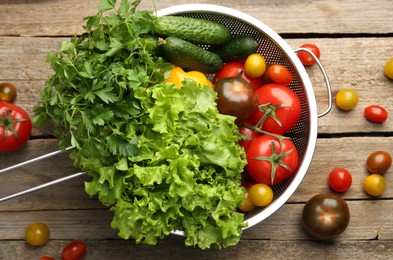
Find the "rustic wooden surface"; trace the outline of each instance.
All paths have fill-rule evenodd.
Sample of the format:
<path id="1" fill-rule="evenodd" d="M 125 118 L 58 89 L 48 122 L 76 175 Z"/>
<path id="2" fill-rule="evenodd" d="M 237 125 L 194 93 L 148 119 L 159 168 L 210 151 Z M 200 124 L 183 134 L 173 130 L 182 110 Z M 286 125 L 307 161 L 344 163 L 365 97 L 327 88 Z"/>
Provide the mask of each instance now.
<path id="1" fill-rule="evenodd" d="M 362 189 L 362 181 L 368 174 L 365 168 L 365 160 L 372 151 L 383 149 L 393 153 L 393 119 L 381 124 L 369 123 L 363 116 L 364 107 L 371 104 L 380 104 L 393 113 L 393 81 L 383 76 L 383 67 L 388 58 L 393 57 L 393 5 L 391 0 L 377 1 L 315 1 L 219 0 L 214 3 L 237 9 L 255 17 L 280 34 L 295 50 L 301 43 L 312 42 L 318 45 L 322 52 L 321 61 L 329 75 L 334 95 L 342 88 L 351 87 L 358 92 L 360 99 L 358 105 L 352 112 L 342 112 L 334 106 L 329 115 L 319 118 L 318 139 L 314 156 L 304 181 L 287 203 L 269 218 L 252 228 L 245 231 L 238 246 L 222 250 L 202 250 L 184 247 L 182 237 L 170 236 L 154 247 L 141 245 L 119 239 L 109 225 L 111 218 L 109 211 L 84 193 L 83 184 L 85 176 L 12 200 L 0 203 L 0 259 L 38 259 L 43 255 L 51 255 L 60 260 L 61 248 L 72 240 L 84 240 L 88 247 L 87 259 L 194 259 L 391 259 L 393 255 L 393 173 L 391 168 L 385 176 L 389 187 L 380 198 L 369 198 Z M 18 104 L 24 107 L 32 114 L 32 107 L 38 103 L 38 92 L 51 72 L 45 61 L 46 53 L 57 50 L 59 42 L 81 32 L 82 18 L 95 13 L 99 1 L 93 0 L 0 0 L 0 82 L 12 81 L 19 90 Z M 317 241 L 306 234 L 300 224 L 301 211 L 305 202 L 312 196 L 329 190 L 326 183 L 327 175 L 334 166 L 346 167 L 353 174 L 353 184 L 350 190 L 342 195 L 348 202 L 351 213 L 351 222 L 346 231 L 334 241 L 329 242 Z M 0 175 L 0 197 L 28 187 L 76 172 L 66 153 L 53 159 Z M 0 154 L 0 169 L 22 161 L 57 149 L 56 141 L 43 130 L 34 129 L 32 138 L 26 147 L 16 153 Z M 28 223 L 42 220 L 51 228 L 51 239 L 44 247 L 31 248 L 23 241 L 23 232 Z M 325 109 L 327 97 L 323 79 L 317 66 L 306 69 L 312 81 L 320 112 Z M 184 3 L 213 3 L 212 1 L 179 0 L 145 1 L 140 4 L 140 9 L 154 10 Z"/>

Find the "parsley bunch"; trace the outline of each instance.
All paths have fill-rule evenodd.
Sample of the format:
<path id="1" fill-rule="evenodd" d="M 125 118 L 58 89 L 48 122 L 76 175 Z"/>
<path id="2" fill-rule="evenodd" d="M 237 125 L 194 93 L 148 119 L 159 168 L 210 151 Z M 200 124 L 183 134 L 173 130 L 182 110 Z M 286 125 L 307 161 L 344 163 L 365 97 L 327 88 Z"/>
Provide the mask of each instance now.
<path id="1" fill-rule="evenodd" d="M 114 213 L 112 228 L 119 230 L 119 237 L 126 239 L 133 238 L 138 243 L 154 244 L 173 230 L 183 230 L 186 236 L 185 245 L 198 246 L 203 249 L 215 245 L 225 247 L 237 244 L 244 226 L 244 216 L 235 210 L 246 193 L 240 184 L 241 174 L 246 163 L 244 150 L 238 145 L 239 133 L 233 116 L 219 114 L 215 102 L 217 95 L 211 88 L 200 86 L 192 80 L 183 81 L 181 90 L 173 84 L 164 82 L 165 73 L 174 66 L 157 55 L 152 41 L 154 16 L 148 11 L 135 11 L 140 1 L 132 2 L 122 0 L 117 8 L 115 0 L 102 0 L 98 14 L 86 18 L 85 34 L 61 43 L 59 52 L 48 54 L 47 59 L 54 71 L 40 94 L 41 105 L 35 108 L 34 123 L 40 127 L 50 122 L 55 126 L 55 136 L 59 139 L 61 148 L 72 146 L 76 148 L 70 155 L 76 167 L 83 169 L 91 177 L 91 181 L 85 183 L 85 190 L 90 196 L 95 196 Z"/>
<path id="2" fill-rule="evenodd" d="M 168 71 L 172 65 L 164 61 L 161 57 L 154 55 L 151 49 L 151 41 L 147 36 L 151 35 L 153 16 L 151 12 L 135 10 L 140 1 L 131 3 L 125 0 L 121 1 L 119 8 L 115 8 L 116 0 L 102 0 L 98 14 L 86 18 L 85 34 L 62 42 L 59 51 L 48 55 L 47 59 L 55 73 L 49 79 L 40 95 L 43 106 L 35 108 L 34 122 L 39 126 L 43 126 L 47 120 L 51 119 L 55 126 L 55 135 L 59 138 L 62 149 L 70 145 L 82 150 L 86 154 L 100 154 L 106 145 L 110 153 L 127 156 L 134 155 L 135 150 L 134 143 L 130 142 L 122 133 L 123 122 L 140 114 L 143 110 L 133 96 L 134 90 L 141 87 L 146 88 L 164 80 L 163 72 Z M 109 10 L 116 10 L 104 17 L 103 13 Z"/>

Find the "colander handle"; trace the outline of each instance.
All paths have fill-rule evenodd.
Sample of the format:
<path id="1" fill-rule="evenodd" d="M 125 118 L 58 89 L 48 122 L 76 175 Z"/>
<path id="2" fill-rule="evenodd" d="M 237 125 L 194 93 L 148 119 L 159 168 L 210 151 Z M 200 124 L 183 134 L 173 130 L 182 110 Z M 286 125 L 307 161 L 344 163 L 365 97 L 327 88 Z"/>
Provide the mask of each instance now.
<path id="1" fill-rule="evenodd" d="M 330 112 L 332 107 L 332 91 L 328 76 L 323 66 L 320 62 L 319 60 L 313 52 L 306 48 L 299 48 L 294 50 L 296 53 L 300 51 L 304 51 L 311 55 L 314 59 L 319 67 L 322 73 L 326 83 L 326 85 L 328 96 L 328 104 L 327 109 L 323 112 L 318 114 L 318 117 L 320 117 L 324 116 Z"/>

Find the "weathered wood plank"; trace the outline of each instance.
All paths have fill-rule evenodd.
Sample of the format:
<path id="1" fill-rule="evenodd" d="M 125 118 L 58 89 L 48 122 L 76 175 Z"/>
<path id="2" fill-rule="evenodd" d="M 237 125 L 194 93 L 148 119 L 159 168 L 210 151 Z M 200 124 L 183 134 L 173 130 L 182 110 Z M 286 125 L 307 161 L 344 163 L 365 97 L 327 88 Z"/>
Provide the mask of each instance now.
<path id="1" fill-rule="evenodd" d="M 347 112 L 341 111 L 333 103 L 333 110 L 326 116 L 319 119 L 319 133 L 355 133 L 378 132 L 393 132 L 393 121 L 389 120 L 382 124 L 371 123 L 364 118 L 363 110 L 367 105 L 374 104 L 382 105 L 389 111 L 393 111 L 393 81 L 386 78 L 383 72 L 383 67 L 387 59 L 393 52 L 393 47 L 390 43 L 389 38 L 343 38 L 339 39 L 320 38 L 308 39 L 307 42 L 315 42 L 322 49 L 321 60 L 328 74 L 333 91 L 333 97 L 341 88 L 353 88 L 359 93 L 359 103 L 354 110 Z M 32 108 L 38 104 L 38 93 L 44 85 L 45 81 L 52 72 L 45 60 L 47 53 L 59 49 L 59 43 L 63 38 L 0 37 L 0 61 L 0 81 L 12 81 L 18 89 L 19 93 L 17 102 L 22 105 L 32 116 Z M 325 111 L 327 104 L 327 94 L 324 80 L 317 66 L 306 68 L 312 82 L 318 106 L 320 112 Z M 307 40 L 302 39 L 287 39 L 288 44 L 294 49 Z M 48 133 L 35 128 L 32 136 L 41 136 Z"/>
<path id="2" fill-rule="evenodd" d="M 86 210 L 25 211 L 21 212 L 9 212 L 11 211 L 0 212 L 0 222 L 3 226 L 0 230 L 0 237 L 5 240 L 23 239 L 24 230 L 31 222 L 41 221 L 47 224 L 51 231 L 51 239 L 58 239 L 93 240 L 117 239 L 117 232 L 111 229 L 110 224 L 113 215 L 108 209 L 98 209 Z M 363 240 L 393 240 L 393 224 L 390 219 L 393 211 L 393 204 L 391 200 L 368 201 L 349 201 L 347 200 L 351 214 L 351 219 L 348 227 L 345 232 L 335 239 L 338 241 Z M 274 240 L 278 241 L 285 240 L 308 240 L 313 238 L 306 233 L 302 227 L 301 220 L 301 215 L 304 204 L 286 204 L 268 218 L 256 225 L 244 231 L 241 239 L 248 240 L 254 239 L 259 240 Z"/>
<path id="3" fill-rule="evenodd" d="M 392 33 L 393 29 L 390 25 L 393 21 L 391 14 L 393 10 L 390 0 L 369 2 L 365 0 L 361 1 L 348 0 L 342 1 L 293 1 L 289 2 L 284 0 L 274 1 L 261 0 L 257 1 L 213 0 L 201 0 L 159 1 L 143 0 L 139 7 L 140 10 L 157 10 L 176 5 L 194 3 L 218 4 L 242 11 L 260 20 L 279 33 L 297 33 L 301 34 L 312 33 L 338 34 L 360 33 L 381 34 Z M 82 33 L 83 17 L 97 13 L 98 0 L 79 1 L 75 0 L 65 1 L 51 1 L 41 0 L 37 1 L 9 0 L 1 0 L 0 5 L 0 35 L 43 36 L 71 35 Z M 260 8 L 255 8 L 256 4 Z"/>
<path id="4" fill-rule="evenodd" d="M 393 137 L 375 137 L 371 138 L 355 137 L 347 138 L 336 138 L 318 139 L 316 149 L 308 171 L 303 181 L 289 201 L 294 202 L 304 202 L 317 193 L 330 192 L 327 182 L 328 175 L 334 167 L 344 167 L 352 173 L 353 183 L 350 190 L 342 195 L 345 199 L 371 199 L 363 190 L 362 184 L 365 177 L 369 174 L 366 169 L 365 164 L 368 155 L 375 150 L 393 151 Z M 83 184 L 84 180 L 90 180 L 86 175 L 64 183 L 11 200 L 4 202 L 0 205 L 0 211 L 11 210 L 18 211 L 32 209 L 70 209 L 97 208 L 101 207 L 95 199 L 91 199 L 85 194 Z M 39 184 L 80 171 L 73 167 L 71 161 L 66 154 L 63 154 L 14 171 L 2 174 L 0 186 L 0 195 L 1 197 Z M 57 149 L 55 139 L 46 140 L 38 139 L 29 141 L 27 146 L 20 151 L 15 153 L 1 155 L 0 169 Z M 388 199 L 393 199 L 393 191 L 388 183 L 393 183 L 393 168 L 384 175 L 389 186 L 381 198 Z"/>
<path id="5" fill-rule="evenodd" d="M 389 259 L 393 253 L 393 241 L 361 241 L 357 242 L 347 241 L 340 241 L 329 243 L 314 241 L 276 241 L 254 240 L 243 240 L 236 246 L 223 249 L 216 249 L 202 250 L 195 248 L 185 247 L 180 239 L 174 240 L 165 240 L 156 246 L 135 245 L 132 241 L 113 240 L 109 241 L 93 240 L 86 241 L 87 249 L 86 260 L 129 259 L 185 259 L 193 259 L 197 260 L 214 259 L 220 260 L 233 259 L 233 260 L 260 259 L 284 260 L 289 259 L 367 259 L 384 260 Z M 52 240 L 43 247 L 35 248 L 29 247 L 22 241 L 3 241 L 0 244 L 0 256 L 8 257 L 7 259 L 23 260 L 38 259 L 44 255 L 49 255 L 57 259 L 61 259 L 61 251 L 70 240 L 58 241 L 60 240 Z"/>

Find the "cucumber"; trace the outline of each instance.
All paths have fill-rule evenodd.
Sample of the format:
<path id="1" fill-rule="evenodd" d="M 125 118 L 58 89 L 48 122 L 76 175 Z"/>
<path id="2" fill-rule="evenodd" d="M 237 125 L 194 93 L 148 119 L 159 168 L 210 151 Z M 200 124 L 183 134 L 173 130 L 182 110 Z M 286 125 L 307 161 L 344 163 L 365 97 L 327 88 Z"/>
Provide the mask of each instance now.
<path id="1" fill-rule="evenodd" d="M 258 48 L 258 43 L 255 38 L 247 35 L 238 35 L 240 36 L 235 36 L 226 44 L 211 50 L 219 55 L 224 62 L 236 60 L 242 60 L 247 58 L 251 54 L 256 52 Z"/>
<path id="2" fill-rule="evenodd" d="M 162 50 L 165 57 L 171 62 L 186 70 L 198 71 L 206 74 L 215 73 L 219 71 L 223 66 L 223 61 L 217 54 L 210 51 L 204 49 L 190 42 L 184 40 L 174 36 L 165 38 L 165 42 L 162 46 Z"/>
<path id="3" fill-rule="evenodd" d="M 182 39 L 188 41 L 198 44 L 214 45 L 223 44 L 227 42 L 231 39 L 231 35 L 230 31 L 227 27 L 222 24 L 218 22 L 209 20 L 186 17 L 178 16 L 163 16 L 155 19 L 154 22 L 154 30 L 156 34 L 162 37 L 174 36 Z"/>

